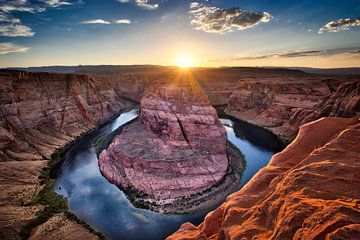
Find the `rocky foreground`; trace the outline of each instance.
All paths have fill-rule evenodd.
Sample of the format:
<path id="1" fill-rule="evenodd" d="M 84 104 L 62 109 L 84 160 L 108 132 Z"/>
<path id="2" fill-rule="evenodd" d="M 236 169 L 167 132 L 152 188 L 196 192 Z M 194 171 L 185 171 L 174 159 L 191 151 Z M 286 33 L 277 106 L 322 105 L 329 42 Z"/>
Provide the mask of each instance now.
<path id="1" fill-rule="evenodd" d="M 185 210 L 183 206 L 177 206 L 173 203 L 183 198 L 186 203 L 186 198 L 202 193 L 223 180 L 227 172 L 228 166 L 226 147 L 226 132 L 219 120 L 216 111 L 209 103 L 206 97 L 199 89 L 187 83 L 156 85 L 148 89 L 141 101 L 140 117 L 138 121 L 124 128 L 122 132 L 115 139 L 108 149 L 100 153 L 99 164 L 102 174 L 111 182 L 128 191 L 136 192 L 138 196 L 142 198 L 145 205 L 155 205 L 154 209 L 160 211 L 175 212 Z"/>
<path id="2" fill-rule="evenodd" d="M 226 202 L 214 211 L 208 214 L 202 224 L 195 226 L 189 223 L 183 224 L 179 230 L 167 239 L 191 239 L 195 240 L 216 239 L 325 239 L 359 239 L 360 233 L 360 123 L 358 118 L 323 118 L 319 120 L 302 126 L 296 139 L 282 152 L 274 156 L 268 166 L 262 169 L 244 188 L 228 197 Z"/>
<path id="3" fill-rule="evenodd" d="M 51 180 L 41 181 L 49 177 L 48 167 L 52 154 L 81 135 L 118 115 L 125 107 L 124 103 L 115 93 L 106 80 L 94 79 L 83 75 L 36 73 L 1 71 L 0 76 L 0 212 L 0 239 L 17 239 L 30 237 L 32 239 L 98 239 L 98 237 L 75 221 L 67 218 L 61 211 L 66 208 L 66 204 L 53 194 L 51 188 Z"/>

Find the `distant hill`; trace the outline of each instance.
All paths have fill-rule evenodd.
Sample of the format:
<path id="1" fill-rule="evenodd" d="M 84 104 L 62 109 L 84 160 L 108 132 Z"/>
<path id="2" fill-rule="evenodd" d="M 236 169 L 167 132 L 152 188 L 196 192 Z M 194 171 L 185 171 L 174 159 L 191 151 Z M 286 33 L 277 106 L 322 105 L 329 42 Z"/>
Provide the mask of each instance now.
<path id="1" fill-rule="evenodd" d="M 295 69 L 303 71 L 308 73 L 319 74 L 329 74 L 346 75 L 360 75 L 360 68 L 338 68 L 326 69 L 312 68 L 294 67 L 290 67 L 287 69 Z"/>
<path id="2" fill-rule="evenodd" d="M 136 72 L 140 70 L 144 71 L 157 68 L 161 68 L 161 66 L 151 65 L 80 65 L 76 66 L 42 66 L 38 67 L 18 68 L 7 68 L 13 70 L 17 70 L 33 72 L 42 72 L 63 73 L 67 73 L 86 72 L 91 71 L 89 72 L 106 71 L 115 71 L 119 72 L 123 71 L 125 72 L 129 72 L 133 71 Z"/>
<path id="3" fill-rule="evenodd" d="M 42 66 L 38 67 L 18 68 L 7 68 L 13 70 L 17 70 L 35 72 L 69 73 L 98 73 L 103 72 L 112 73 L 143 73 L 152 72 L 158 70 L 173 69 L 176 67 L 170 66 L 148 65 L 80 65 L 76 66 Z M 241 73 L 255 73 L 259 71 L 259 70 L 264 71 L 267 73 L 278 73 L 301 74 L 306 73 L 315 74 L 356 75 L 360 75 L 360 68 L 341 68 L 323 69 L 317 68 L 295 67 L 222 67 L 218 68 L 197 68 L 200 69 L 213 69 L 216 71 L 222 71 L 222 70 Z"/>

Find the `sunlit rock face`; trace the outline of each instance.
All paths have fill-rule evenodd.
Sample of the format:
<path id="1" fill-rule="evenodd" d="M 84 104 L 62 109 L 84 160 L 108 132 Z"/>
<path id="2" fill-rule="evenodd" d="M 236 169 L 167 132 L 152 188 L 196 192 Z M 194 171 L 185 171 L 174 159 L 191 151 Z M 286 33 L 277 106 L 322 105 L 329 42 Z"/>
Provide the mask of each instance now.
<path id="1" fill-rule="evenodd" d="M 177 199 L 199 193 L 222 181 L 228 166 L 228 161 L 226 153 L 226 131 L 219 121 L 216 111 L 209 103 L 207 99 L 198 87 L 183 83 L 179 84 L 156 85 L 148 89 L 141 101 L 141 112 L 138 120 L 125 128 L 114 140 L 108 149 L 103 151 L 100 155 L 99 165 L 104 176 L 110 181 L 123 188 L 135 190 L 145 194 L 147 198 L 159 205 L 171 203 Z"/>
<path id="2" fill-rule="evenodd" d="M 272 158 L 268 166 L 259 171 L 241 190 L 229 196 L 226 202 L 214 211 L 209 213 L 198 227 L 189 223 L 183 224 L 177 232 L 170 236 L 166 240 L 185 239 L 191 240 L 254 239 L 301 239 L 305 240 L 320 239 L 332 240 L 339 239 L 358 239 L 360 235 L 360 211 L 359 207 L 360 191 L 359 173 L 360 169 L 360 126 L 359 117 L 353 118 L 325 118 L 303 125 L 294 141 L 284 150 Z"/>

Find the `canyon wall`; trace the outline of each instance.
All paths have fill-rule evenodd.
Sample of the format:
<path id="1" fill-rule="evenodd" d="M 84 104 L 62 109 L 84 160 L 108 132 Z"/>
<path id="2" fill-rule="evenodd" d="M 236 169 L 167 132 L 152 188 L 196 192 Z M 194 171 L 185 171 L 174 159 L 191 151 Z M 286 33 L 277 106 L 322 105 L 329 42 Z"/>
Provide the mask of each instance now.
<path id="1" fill-rule="evenodd" d="M 177 232 L 167 238 L 167 240 L 184 239 L 192 240 L 221 239 L 307 239 L 325 239 L 329 240 L 342 239 L 356 240 L 360 238 L 360 209 L 359 205 L 360 193 L 360 126 L 359 117 L 353 118 L 324 118 L 301 126 L 296 139 L 283 151 L 275 155 L 267 166 L 258 172 L 240 191 L 228 196 L 227 201 L 214 211 L 208 214 L 202 224 L 195 226 L 189 223 L 184 223 Z"/>
<path id="2" fill-rule="evenodd" d="M 1 187 L 0 200 L 0 230 L 2 239 L 20 239 L 20 233 L 24 227 L 34 222 L 48 206 L 39 204 L 33 204 L 36 195 L 43 187 L 39 178 L 42 171 L 48 167 L 48 161 L 55 151 L 84 133 L 115 117 L 125 108 L 125 104 L 115 93 L 106 80 L 90 78 L 84 75 L 65 74 L 34 73 L 10 71 L 0 71 L 0 183 Z M 97 237 L 75 222 L 67 219 L 62 215 L 57 215 L 49 220 L 59 222 L 59 227 L 53 228 L 47 232 L 42 228 L 37 228 L 37 239 L 45 239 L 52 235 L 64 236 L 68 239 L 79 239 L 76 234 L 68 236 L 71 232 L 83 232 L 81 239 L 96 239 Z"/>
<path id="3" fill-rule="evenodd" d="M 285 141 L 289 142 L 294 139 L 300 126 L 308 122 L 327 116 L 352 117 L 360 114 L 360 80 L 354 80 L 343 81 L 330 79 L 326 80 L 319 76 L 318 79 L 291 79 L 276 80 L 272 79 L 268 80 L 246 80 L 239 83 L 237 88 L 231 96 L 228 104 L 225 110 L 226 113 L 235 117 L 268 129 Z"/>
<path id="4" fill-rule="evenodd" d="M 101 76 L 108 78 L 118 95 L 133 99 L 139 102 L 144 92 L 152 83 L 157 82 L 167 83 L 169 79 L 176 79 L 185 74 L 198 83 L 206 94 L 211 104 L 221 108 L 225 108 L 225 113 L 240 119 L 268 129 L 285 142 L 289 143 L 294 139 L 298 131 L 299 126 L 308 122 L 327 116 L 335 116 L 348 117 L 355 116 L 359 111 L 358 87 L 359 75 L 338 75 L 310 74 L 298 70 L 269 68 L 268 69 L 239 67 L 210 68 L 197 68 L 186 71 L 171 67 L 149 66 L 145 67 L 138 67 L 142 72 L 137 72 L 135 67 L 124 68 L 120 70 L 96 71 L 84 71 L 90 74 Z M 341 105 L 336 101 L 344 101 Z M 344 110 L 336 110 L 337 107 Z M 350 95 L 345 98 L 344 94 Z"/>

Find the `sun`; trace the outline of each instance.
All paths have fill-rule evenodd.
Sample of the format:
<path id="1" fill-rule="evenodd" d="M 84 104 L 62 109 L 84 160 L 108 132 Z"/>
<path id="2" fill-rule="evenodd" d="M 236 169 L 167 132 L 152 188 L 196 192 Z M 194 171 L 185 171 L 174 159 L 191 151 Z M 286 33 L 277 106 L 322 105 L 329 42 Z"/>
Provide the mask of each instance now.
<path id="1" fill-rule="evenodd" d="M 178 56 L 176 62 L 177 66 L 182 67 L 180 68 L 185 68 L 194 67 L 196 65 L 194 57 L 188 54 L 181 54 L 179 55 Z"/>

